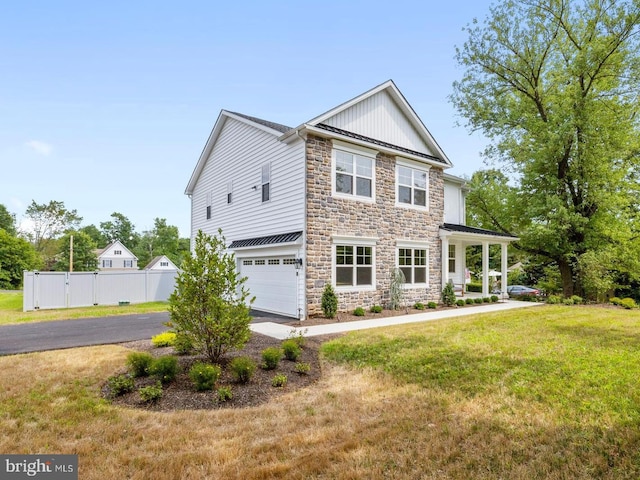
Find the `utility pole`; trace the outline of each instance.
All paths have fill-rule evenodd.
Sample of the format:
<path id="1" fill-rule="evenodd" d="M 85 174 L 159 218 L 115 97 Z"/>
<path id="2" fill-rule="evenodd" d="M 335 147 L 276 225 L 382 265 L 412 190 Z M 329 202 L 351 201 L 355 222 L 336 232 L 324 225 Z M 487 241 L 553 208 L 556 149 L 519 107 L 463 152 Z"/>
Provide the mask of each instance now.
<path id="1" fill-rule="evenodd" d="M 73 272 L 73 235 L 70 235 L 70 254 L 69 252 L 70 259 L 69 272 Z"/>

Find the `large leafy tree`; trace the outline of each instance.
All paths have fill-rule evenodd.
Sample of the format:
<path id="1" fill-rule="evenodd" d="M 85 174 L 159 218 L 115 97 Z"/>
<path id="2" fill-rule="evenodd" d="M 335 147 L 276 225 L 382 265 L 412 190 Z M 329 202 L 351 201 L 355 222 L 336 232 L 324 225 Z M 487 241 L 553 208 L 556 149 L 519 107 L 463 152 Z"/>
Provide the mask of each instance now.
<path id="1" fill-rule="evenodd" d="M 68 231 L 63 237 L 58 240 L 58 249 L 57 260 L 53 270 L 62 271 L 70 271 L 71 247 L 71 237 L 73 236 L 73 272 L 86 271 L 92 271 L 97 268 L 98 262 L 95 251 L 97 247 L 92 238 L 87 234 L 81 231 Z"/>
<path id="2" fill-rule="evenodd" d="M 153 230 L 145 231 L 141 237 L 135 253 L 139 260 L 139 264 L 145 265 L 153 258 L 158 255 L 165 255 L 173 261 L 176 265 L 180 265 L 182 254 L 183 256 L 182 245 L 179 235 L 179 231 L 176 226 L 168 225 L 166 219 L 162 218 L 155 218 Z"/>
<path id="3" fill-rule="evenodd" d="M 216 362 L 229 350 L 242 348 L 250 338 L 250 305 L 253 301 L 244 285 L 246 278 L 240 277 L 234 255 L 226 252 L 226 242 L 220 230 L 218 236 L 211 236 L 199 231 L 196 237 L 193 255 L 184 259 L 181 270 L 176 279 L 176 288 L 169 299 L 170 326 L 180 335 L 187 337 L 197 351 L 207 356 L 212 362 Z"/>
<path id="4" fill-rule="evenodd" d="M 41 261 L 33 246 L 27 241 L 21 238 L 15 237 L 2 228 L 0 228 L 0 289 L 17 289 L 21 287 L 23 278 L 23 271 L 38 269 L 41 267 Z"/>
<path id="5" fill-rule="evenodd" d="M 58 201 L 51 201 L 48 203 L 38 204 L 33 200 L 26 210 L 25 216 L 31 221 L 30 230 L 26 235 L 32 242 L 36 250 L 42 257 L 46 269 L 51 268 L 54 262 L 57 248 L 56 241 L 66 230 L 77 228 L 83 218 L 78 215 L 76 210 L 70 210 L 65 207 L 64 202 Z"/>
<path id="6" fill-rule="evenodd" d="M 111 214 L 111 220 L 100 223 L 101 232 L 103 236 L 107 241 L 111 242 L 119 239 L 125 246 L 131 250 L 135 249 L 138 244 L 140 236 L 135 230 L 135 226 L 127 217 L 120 213 L 116 212 Z"/>
<path id="7" fill-rule="evenodd" d="M 638 194 L 639 136 L 640 52 L 639 46 L 640 3 L 622 0 L 523 0 L 503 2 L 493 7 L 484 23 L 475 22 L 467 28 L 468 40 L 457 52 L 457 61 L 466 69 L 463 78 L 454 84 L 453 102 L 472 130 L 481 130 L 492 142 L 484 155 L 500 163 L 514 180 L 518 192 L 508 201 L 517 202 L 520 219 L 524 221 L 514 233 L 521 237 L 520 247 L 557 263 L 561 275 L 564 294 L 569 295 L 583 287 L 581 264 L 593 262 L 593 252 L 601 252 L 595 258 L 615 259 L 616 264 L 606 267 L 637 275 L 638 241 Z"/>
<path id="8" fill-rule="evenodd" d="M 0 229 L 4 229 L 8 234 L 15 236 L 17 233 L 15 223 L 15 215 L 9 212 L 4 205 L 0 204 Z"/>

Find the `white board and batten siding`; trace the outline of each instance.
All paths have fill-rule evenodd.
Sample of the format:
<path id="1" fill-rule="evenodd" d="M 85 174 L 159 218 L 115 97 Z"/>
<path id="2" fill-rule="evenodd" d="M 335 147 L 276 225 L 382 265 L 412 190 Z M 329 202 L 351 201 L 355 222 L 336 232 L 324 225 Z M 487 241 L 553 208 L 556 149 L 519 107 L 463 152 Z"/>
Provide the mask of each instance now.
<path id="1" fill-rule="evenodd" d="M 276 136 L 232 118 L 227 118 L 218 138 L 193 190 L 192 197 L 192 239 L 199 230 L 214 235 L 220 227 L 228 243 L 237 240 L 271 235 L 303 230 L 305 222 L 305 162 L 303 141 L 298 141 L 287 144 L 278 141 Z M 262 203 L 262 165 L 270 162 L 270 200 Z M 228 182 L 232 183 L 232 202 L 227 204 Z M 211 219 L 206 219 L 206 207 L 211 205 Z"/>
<path id="2" fill-rule="evenodd" d="M 430 149 L 421 136 L 409 121 L 406 116 L 387 92 L 383 90 L 363 100 L 323 121 L 325 124 L 392 144 L 422 153 L 434 156 L 438 155 Z"/>
<path id="3" fill-rule="evenodd" d="M 450 176 L 445 176 L 444 183 L 444 204 L 445 208 L 444 215 L 444 222 L 461 225 L 466 225 L 465 196 L 465 190 L 461 187 L 464 182 L 461 178 L 460 181 L 452 180 Z"/>

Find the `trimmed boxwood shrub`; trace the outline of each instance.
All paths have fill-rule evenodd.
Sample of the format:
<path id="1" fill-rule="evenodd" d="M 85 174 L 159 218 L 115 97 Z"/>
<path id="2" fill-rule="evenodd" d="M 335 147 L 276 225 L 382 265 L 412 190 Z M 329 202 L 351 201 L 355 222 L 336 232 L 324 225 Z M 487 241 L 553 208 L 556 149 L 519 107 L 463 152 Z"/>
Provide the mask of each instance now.
<path id="1" fill-rule="evenodd" d="M 354 310 L 353 314 L 356 316 L 363 316 L 365 315 L 365 311 L 364 308 L 360 307 L 358 307 Z"/>
<path id="2" fill-rule="evenodd" d="M 464 299 L 459 299 L 456 301 L 456 305 L 460 307 L 464 306 L 466 304 Z"/>
<path id="3" fill-rule="evenodd" d="M 437 304 L 434 302 L 428 302 L 427 305 L 428 308 L 431 309 L 435 309 L 437 308 Z"/>

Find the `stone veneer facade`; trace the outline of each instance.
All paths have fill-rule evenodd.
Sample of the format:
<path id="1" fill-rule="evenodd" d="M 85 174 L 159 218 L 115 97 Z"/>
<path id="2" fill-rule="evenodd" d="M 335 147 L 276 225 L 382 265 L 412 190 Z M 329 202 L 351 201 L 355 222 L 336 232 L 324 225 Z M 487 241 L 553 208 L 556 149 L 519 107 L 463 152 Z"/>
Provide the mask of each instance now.
<path id="1" fill-rule="evenodd" d="M 386 305 L 389 300 L 390 276 L 392 269 L 396 267 L 397 241 L 408 240 L 428 243 L 427 263 L 428 287 L 405 289 L 405 301 L 410 305 L 416 302 L 438 301 L 441 293 L 441 245 L 438 232 L 444 217 L 444 196 L 443 169 L 432 166 L 429 171 L 429 211 L 421 211 L 416 209 L 395 207 L 395 157 L 378 152 L 375 163 L 375 204 L 354 200 L 333 197 L 331 189 L 332 181 L 332 140 L 310 135 L 306 142 L 306 160 L 307 164 L 306 183 L 307 190 L 306 239 L 306 290 L 309 316 L 322 313 L 321 298 L 325 284 L 332 281 L 333 248 L 333 236 L 372 237 L 378 238 L 374 255 L 376 282 L 376 290 L 343 292 L 336 289 L 340 311 L 350 311 L 360 306 L 366 308 L 375 305 Z"/>

